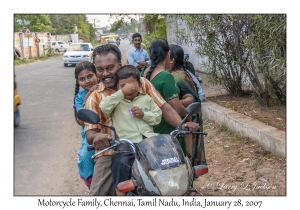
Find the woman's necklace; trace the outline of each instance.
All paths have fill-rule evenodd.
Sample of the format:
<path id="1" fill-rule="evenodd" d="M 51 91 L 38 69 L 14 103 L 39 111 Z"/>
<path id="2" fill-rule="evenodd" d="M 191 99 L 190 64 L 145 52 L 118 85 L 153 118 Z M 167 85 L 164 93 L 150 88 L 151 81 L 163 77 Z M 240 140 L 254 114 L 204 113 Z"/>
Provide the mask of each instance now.
<path id="1" fill-rule="evenodd" d="M 156 66 L 159 67 L 164 70 L 165 68 L 159 65 Z"/>

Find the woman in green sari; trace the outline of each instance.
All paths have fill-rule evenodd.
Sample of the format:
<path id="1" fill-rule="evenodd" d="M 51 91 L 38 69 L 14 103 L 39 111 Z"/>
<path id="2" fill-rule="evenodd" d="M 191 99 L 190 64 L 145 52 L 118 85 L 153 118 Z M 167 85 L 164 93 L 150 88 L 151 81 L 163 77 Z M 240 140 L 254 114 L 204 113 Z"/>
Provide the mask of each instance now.
<path id="1" fill-rule="evenodd" d="M 150 54 L 151 66 L 147 68 L 144 72 L 142 70 L 141 75 L 150 81 L 156 89 L 171 106 L 178 112 L 180 116 L 184 117 L 186 114 L 185 107 L 184 105 L 190 101 L 194 101 L 194 97 L 189 93 L 180 92 L 180 88 L 176 84 L 175 80 L 172 74 L 165 70 L 170 68 L 170 64 L 172 64 L 172 59 L 170 63 L 170 49 L 168 43 L 165 39 L 156 39 L 151 42 L 150 47 Z M 162 118 L 161 123 L 154 127 L 154 132 L 162 134 L 170 134 L 175 128 L 170 125 Z M 177 138 L 180 144 L 185 156 L 189 156 L 188 151 L 187 153 L 186 143 L 184 138 Z M 199 158 L 197 158 L 198 150 L 195 146 L 194 151 L 192 165 L 196 165 L 194 163 L 199 163 Z M 194 188 L 189 188 L 189 195 L 202 195 Z M 200 159 L 200 162 L 205 162 L 205 156 Z M 204 155 L 204 152 L 200 152 L 200 154 Z M 178 98 L 181 97 L 181 100 Z M 183 90 L 185 88 L 181 88 Z"/>
<path id="2" fill-rule="evenodd" d="M 156 39 L 151 42 L 150 47 L 150 54 L 151 66 L 149 67 L 144 72 L 140 73 L 151 82 L 156 89 L 161 95 L 177 112 L 181 116 L 186 116 L 185 107 L 180 103 L 179 96 L 180 91 L 178 87 L 176 86 L 174 78 L 171 73 L 165 70 L 169 66 L 170 58 L 170 54 L 168 42 L 164 39 Z M 154 132 L 162 134 L 170 134 L 175 128 L 169 124 L 162 118 L 161 123 L 154 127 Z M 185 143 L 184 138 L 177 138 L 185 155 L 187 155 L 186 147 Z"/>

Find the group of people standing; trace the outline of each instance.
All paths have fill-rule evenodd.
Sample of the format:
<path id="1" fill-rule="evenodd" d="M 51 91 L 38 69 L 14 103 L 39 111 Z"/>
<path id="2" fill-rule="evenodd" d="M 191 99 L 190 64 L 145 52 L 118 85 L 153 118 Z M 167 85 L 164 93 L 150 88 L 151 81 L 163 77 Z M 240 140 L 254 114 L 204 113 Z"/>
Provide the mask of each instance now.
<path id="1" fill-rule="evenodd" d="M 128 51 L 128 59 L 129 65 L 122 66 L 121 59 L 121 53 L 118 47 L 112 44 L 105 44 L 95 48 L 93 54 L 94 65 L 87 61 L 77 64 L 75 68 L 75 77 L 76 81 L 74 102 L 75 112 L 82 108 L 90 109 L 98 114 L 102 123 L 115 127 L 119 137 L 131 140 L 137 143 L 150 136 L 160 134 L 168 134 L 176 128 L 186 114 L 185 109 L 190 103 L 201 101 L 198 96 L 196 86 L 191 77 L 186 71 L 184 63 L 184 51 L 179 45 L 169 45 L 165 39 L 154 39 L 150 45 L 150 53 L 141 48 L 142 38 L 140 34 L 136 33 L 131 37 L 135 47 Z M 76 118 L 77 122 L 82 126 L 82 146 L 78 152 L 79 157 L 78 164 L 79 174 L 90 190 L 90 195 L 124 195 L 116 189 L 117 184 L 130 178 L 131 167 L 134 159 L 133 154 L 116 154 L 113 149 L 107 150 L 94 160 L 90 159 L 94 152 L 88 152 L 86 147 L 91 144 L 96 148 L 96 152 L 109 146 L 109 141 L 113 139 L 114 135 L 109 128 L 102 127 L 98 124 L 90 124 L 82 122 Z M 204 143 L 201 135 L 189 135 L 178 139 L 185 155 L 189 157 L 193 165 L 206 164 L 204 149 Z M 194 132 L 202 128 L 201 112 L 188 118 L 183 126 Z M 134 124 L 137 119 L 139 122 L 135 129 L 128 131 L 130 122 Z M 190 192 L 196 192 L 193 188 Z"/>

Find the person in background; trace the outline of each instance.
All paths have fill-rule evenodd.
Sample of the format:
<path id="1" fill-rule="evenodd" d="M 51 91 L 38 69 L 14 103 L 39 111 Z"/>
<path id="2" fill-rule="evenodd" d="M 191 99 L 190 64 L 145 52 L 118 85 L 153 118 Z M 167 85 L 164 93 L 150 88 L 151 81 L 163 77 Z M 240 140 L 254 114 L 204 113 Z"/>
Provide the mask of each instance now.
<path id="1" fill-rule="evenodd" d="M 196 76 L 195 70 L 193 65 L 189 60 L 189 54 L 184 54 L 184 60 L 185 72 L 187 72 L 190 76 L 195 84 L 197 89 L 197 91 L 199 98 L 201 101 L 202 103 L 205 99 L 205 93 L 203 89 L 201 84 L 202 82 L 201 78 L 197 75 Z"/>
<path id="2" fill-rule="evenodd" d="M 75 112 L 75 118 L 79 125 L 81 125 L 81 137 L 82 135 L 81 147 L 78 151 L 79 158 L 77 163 L 80 176 L 89 189 L 91 182 L 95 164 L 93 159 L 91 157 L 94 153 L 94 151 L 88 151 L 87 148 L 88 144 L 86 140 L 86 136 L 84 130 L 84 122 L 80 121 L 77 117 L 77 111 L 83 107 L 87 98 L 98 86 L 98 79 L 96 75 L 96 71 L 95 67 L 92 62 L 87 61 L 83 61 L 83 62 L 76 64 L 75 71 L 75 77 L 76 81 L 75 88 L 74 104 Z M 78 88 L 81 87 L 81 90 Z"/>
<path id="3" fill-rule="evenodd" d="M 201 100 L 200 96 L 199 96 L 197 91 L 197 87 L 193 80 L 191 76 L 187 71 L 184 60 L 184 52 L 181 46 L 177 45 L 170 45 L 170 65 L 167 70 L 173 75 L 175 82 L 178 87 L 180 91 L 179 98 L 181 103 L 185 108 L 189 105 L 194 102 L 200 102 Z M 200 148 L 195 149 L 201 145 L 196 143 L 201 140 L 198 135 L 194 135 L 190 134 L 191 135 L 185 135 L 185 141 L 187 149 L 188 155 L 192 163 L 192 165 L 196 165 L 206 163 L 204 151 L 204 141 Z M 202 116 L 201 112 L 193 116 L 189 116 L 186 121 L 193 121 L 199 124 L 202 129 L 203 124 L 202 121 Z M 197 156 L 198 161 L 193 161 Z"/>
<path id="4" fill-rule="evenodd" d="M 116 75 L 116 81 L 118 85 L 118 91 L 109 96 L 105 97 L 100 103 L 100 107 L 103 112 L 109 116 L 111 116 L 118 136 L 122 139 L 127 139 L 134 143 L 138 143 L 144 139 L 158 134 L 154 133 L 153 126 L 158 124 L 160 122 L 162 113 L 161 109 L 157 106 L 153 100 L 149 95 L 139 92 L 140 86 L 140 72 L 134 67 L 130 65 L 120 67 Z M 127 194 L 117 190 L 117 185 L 122 182 L 130 179 L 131 175 L 131 168 L 135 157 L 131 150 L 116 153 L 112 159 L 111 168 L 114 186 L 117 195 L 125 195 Z M 133 86 L 134 91 L 131 90 Z"/>
<path id="5" fill-rule="evenodd" d="M 134 46 L 133 48 L 128 51 L 127 55 L 129 64 L 135 67 L 141 72 L 143 68 L 144 68 L 150 65 L 151 63 L 149 56 L 149 55 L 146 50 L 141 47 L 142 40 L 142 36 L 138 33 L 136 33 L 132 35 L 132 39 Z"/>

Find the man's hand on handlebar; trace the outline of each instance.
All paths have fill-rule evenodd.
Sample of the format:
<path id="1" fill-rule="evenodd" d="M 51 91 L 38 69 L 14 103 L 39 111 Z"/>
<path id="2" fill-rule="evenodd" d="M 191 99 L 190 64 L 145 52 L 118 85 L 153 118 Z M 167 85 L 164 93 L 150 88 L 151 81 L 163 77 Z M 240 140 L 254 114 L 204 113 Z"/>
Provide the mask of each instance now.
<path id="1" fill-rule="evenodd" d="M 189 131 L 194 132 L 201 130 L 200 129 L 200 127 L 198 123 L 191 122 L 187 122 L 183 124 L 183 128 L 188 127 Z"/>
<path id="2" fill-rule="evenodd" d="M 109 134 L 96 133 L 94 137 L 93 144 L 95 148 L 95 149 L 100 150 L 104 149 L 110 146 L 110 145 L 109 141 L 113 139 L 112 138 Z"/>

